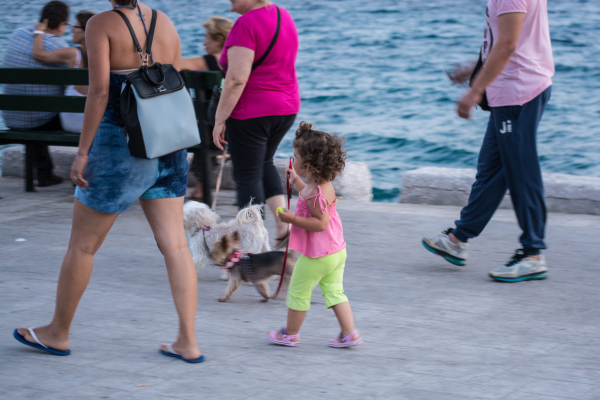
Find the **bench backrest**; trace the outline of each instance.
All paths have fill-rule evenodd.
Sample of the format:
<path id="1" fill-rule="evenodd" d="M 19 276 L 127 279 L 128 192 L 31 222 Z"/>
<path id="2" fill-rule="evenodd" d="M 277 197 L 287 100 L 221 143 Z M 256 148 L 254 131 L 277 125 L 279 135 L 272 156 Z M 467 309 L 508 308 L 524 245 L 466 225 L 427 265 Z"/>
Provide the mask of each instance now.
<path id="1" fill-rule="evenodd" d="M 35 84 L 58 85 L 89 85 L 88 70 L 83 68 L 73 69 L 43 68 L 0 68 L 0 84 Z M 30 95 L 16 95 L 0 94 L 0 110 L 19 111 L 73 112 L 84 112 L 86 98 L 77 96 L 52 96 Z M 220 83 L 221 77 L 220 72 L 196 71 L 186 71 L 182 73 L 187 86 L 195 97 L 194 103 L 199 122 L 203 121 L 206 114 L 209 99 L 205 93 Z"/>

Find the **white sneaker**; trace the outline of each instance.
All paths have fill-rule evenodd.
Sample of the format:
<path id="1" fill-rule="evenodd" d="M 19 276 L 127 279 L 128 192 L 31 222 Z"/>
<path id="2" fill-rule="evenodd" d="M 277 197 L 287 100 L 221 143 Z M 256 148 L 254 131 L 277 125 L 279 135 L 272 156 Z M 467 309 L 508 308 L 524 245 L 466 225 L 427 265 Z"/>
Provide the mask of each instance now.
<path id="1" fill-rule="evenodd" d="M 507 264 L 499 267 L 488 273 L 490 277 L 497 280 L 509 282 L 515 282 L 529 280 L 547 279 L 547 273 L 548 269 L 545 262 L 545 258 L 542 254 L 539 261 L 525 255 L 523 249 L 519 249 Z"/>
<path id="2" fill-rule="evenodd" d="M 447 230 L 442 232 L 442 234 L 434 237 L 423 237 L 422 242 L 423 246 L 429 251 L 444 258 L 447 261 L 455 265 L 462 266 L 466 265 L 466 261 L 468 257 L 468 244 L 461 242 L 457 244 L 453 243 L 448 235 L 452 232 L 452 228 Z"/>

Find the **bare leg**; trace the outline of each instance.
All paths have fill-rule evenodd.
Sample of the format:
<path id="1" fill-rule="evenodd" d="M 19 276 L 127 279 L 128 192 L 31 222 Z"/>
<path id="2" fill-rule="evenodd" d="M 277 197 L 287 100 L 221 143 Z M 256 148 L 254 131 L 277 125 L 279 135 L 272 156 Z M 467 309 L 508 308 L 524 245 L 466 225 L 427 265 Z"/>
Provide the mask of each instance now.
<path id="1" fill-rule="evenodd" d="M 203 191 L 202 182 L 196 179 L 194 193 L 193 191 L 192 197 L 199 199 L 203 198 Z"/>
<path id="2" fill-rule="evenodd" d="M 276 229 L 276 238 L 282 238 L 286 236 L 288 229 L 288 224 L 281 222 L 277 216 L 276 209 L 279 207 L 286 207 L 285 198 L 283 195 L 277 195 L 266 199 L 266 203 L 274 217 L 275 221 Z"/>
<path id="3" fill-rule="evenodd" d="M 175 198 L 153 199 L 139 199 L 147 219 L 153 231 L 155 238 L 164 257 L 174 301 L 179 317 L 179 333 L 177 341 L 173 343 L 173 349 L 185 359 L 194 359 L 200 357 L 200 351 L 197 347 L 194 328 L 197 304 L 197 280 L 196 271 L 193 260 L 188 248 L 183 225 L 183 197 Z M 161 344 L 163 350 L 168 351 L 165 345 Z"/>
<path id="4" fill-rule="evenodd" d="M 289 335 L 293 335 L 298 333 L 303 323 L 307 313 L 307 311 L 298 311 L 288 308 L 287 324 L 286 329 L 286 333 Z M 281 340 L 282 338 L 281 332 L 278 332 L 277 337 L 278 340 Z M 292 342 L 296 342 L 300 340 L 299 338 L 294 338 L 296 339 L 291 339 Z"/>
<path id="5" fill-rule="evenodd" d="M 342 334 L 347 335 L 354 331 L 355 329 L 353 317 L 350 305 L 348 301 L 333 306 L 332 308 L 339 322 Z M 357 340 L 360 336 L 357 332 L 352 338 L 352 340 Z"/>
<path id="6" fill-rule="evenodd" d="M 93 257 L 102 244 L 118 215 L 103 213 L 86 206 L 75 198 L 71 236 L 68 249 L 63 261 L 58 282 L 56 302 L 54 317 L 49 325 L 37 328 L 35 332 L 40 341 L 47 346 L 60 350 L 65 350 L 69 348 L 69 330 L 79 302 L 89 282 L 93 267 Z M 35 342 L 26 328 L 20 327 L 18 332 L 31 342 Z"/>

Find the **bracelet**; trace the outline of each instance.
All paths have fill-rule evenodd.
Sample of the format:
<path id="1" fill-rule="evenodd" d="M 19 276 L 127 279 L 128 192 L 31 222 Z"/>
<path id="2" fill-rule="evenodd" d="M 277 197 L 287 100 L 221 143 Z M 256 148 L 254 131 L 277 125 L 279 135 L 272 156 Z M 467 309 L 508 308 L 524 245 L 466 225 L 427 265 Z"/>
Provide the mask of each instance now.
<path id="1" fill-rule="evenodd" d="M 41 35 L 39 34 L 44 35 L 45 33 L 46 32 L 39 30 L 34 30 L 34 35 Z"/>

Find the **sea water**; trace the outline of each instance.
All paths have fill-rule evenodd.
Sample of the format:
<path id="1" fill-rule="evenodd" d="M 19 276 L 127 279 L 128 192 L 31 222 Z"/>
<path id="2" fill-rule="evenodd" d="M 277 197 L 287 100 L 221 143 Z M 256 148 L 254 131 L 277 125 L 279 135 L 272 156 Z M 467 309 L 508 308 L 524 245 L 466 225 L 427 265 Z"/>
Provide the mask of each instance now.
<path id="1" fill-rule="evenodd" d="M 455 103 L 466 88 L 451 85 L 444 72 L 454 65 L 476 61 L 484 26 L 485 0 L 281 0 L 276 3 L 288 10 L 296 22 L 300 39 L 297 67 L 303 107 L 296 121 L 313 121 L 318 129 L 335 132 L 345 137 L 349 159 L 367 163 L 372 171 L 375 201 L 398 201 L 402 172 L 424 166 L 474 168 L 489 114 L 480 110 L 475 112 L 472 120 L 460 120 L 455 113 Z M 581 175 L 600 176 L 600 49 L 597 41 L 600 31 L 600 0 L 548 0 L 551 35 L 556 67 L 552 97 L 542 121 L 538 135 L 540 159 L 544 171 Z M 203 30 L 201 23 L 212 15 L 221 15 L 235 20 L 239 15 L 230 12 L 228 0 L 149 0 L 145 3 L 166 13 L 174 22 L 181 36 L 183 56 L 203 55 Z M 32 0 L 25 2 L 0 2 L 0 55 L 3 55 L 8 36 L 16 27 L 34 24 L 45 1 Z M 108 0 L 67 1 L 73 14 L 82 9 L 101 11 L 111 8 Z M 287 157 L 292 154 L 293 129 L 281 144 L 277 157 Z"/>

